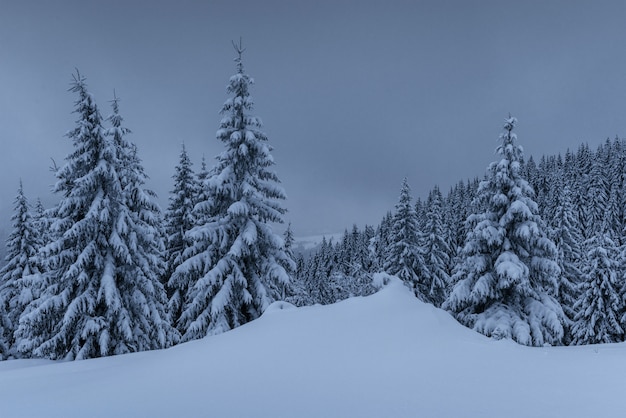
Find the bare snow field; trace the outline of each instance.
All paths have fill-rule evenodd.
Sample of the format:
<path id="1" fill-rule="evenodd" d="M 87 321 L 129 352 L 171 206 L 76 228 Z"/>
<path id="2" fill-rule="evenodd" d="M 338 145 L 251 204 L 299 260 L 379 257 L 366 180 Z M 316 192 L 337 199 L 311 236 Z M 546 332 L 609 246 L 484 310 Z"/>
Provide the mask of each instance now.
<path id="1" fill-rule="evenodd" d="M 362 298 L 354 298 L 332 305 L 290 309 L 286 304 L 274 305 L 259 319 L 227 333 L 180 345 L 170 349 L 82 361 L 60 362 L 37 360 L 13 360 L 0 362 L 0 414 L 3 418 L 24 417 L 319 417 L 586 417 L 625 417 L 626 411 L 626 344 L 569 347 L 530 348 L 507 341 L 494 341 L 461 326 L 448 313 L 418 301 L 400 282 L 392 282 L 377 294 Z"/>

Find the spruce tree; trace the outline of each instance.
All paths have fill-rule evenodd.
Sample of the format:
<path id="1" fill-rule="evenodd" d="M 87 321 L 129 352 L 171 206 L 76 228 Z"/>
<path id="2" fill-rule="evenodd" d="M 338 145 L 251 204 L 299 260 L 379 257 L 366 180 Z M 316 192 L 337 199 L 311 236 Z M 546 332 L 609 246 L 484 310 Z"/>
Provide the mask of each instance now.
<path id="1" fill-rule="evenodd" d="M 589 249 L 587 265 L 584 272 L 584 280 L 580 287 L 580 297 L 575 305 L 576 316 L 572 331 L 573 344 L 586 344 L 620 342 L 624 337 L 624 330 L 620 321 L 620 315 L 624 310 L 624 304 L 620 295 L 619 282 L 619 268 L 617 247 L 613 241 L 607 233 L 598 233 L 598 235 L 588 240 L 584 245 Z"/>
<path id="2" fill-rule="evenodd" d="M 591 169 L 588 173 L 587 196 L 587 205 L 584 207 L 586 223 L 585 228 L 591 236 L 603 231 L 604 226 L 603 224 L 607 213 L 610 190 L 610 185 L 607 178 L 606 168 L 606 158 L 604 148 L 600 147 L 597 152 L 593 155 L 591 163 Z"/>
<path id="3" fill-rule="evenodd" d="M 423 287 L 423 293 L 426 301 L 438 307 L 443 303 L 447 296 L 447 290 L 450 282 L 449 267 L 451 249 L 446 240 L 442 218 L 442 214 L 443 210 L 442 203 L 443 198 L 438 187 L 435 187 L 430 193 L 426 205 L 426 217 L 425 228 L 422 234 L 421 252 L 424 257 L 425 267 L 424 271 L 425 275 L 420 282 Z"/>
<path id="4" fill-rule="evenodd" d="M 15 343 L 14 332 L 18 325 L 19 319 L 26 307 L 37 294 L 38 276 L 41 272 L 38 254 L 42 243 L 40 235 L 31 215 L 31 209 L 23 190 L 22 182 L 20 181 L 18 192 L 14 202 L 13 229 L 7 240 L 7 249 L 6 264 L 0 271 L 0 327 L 4 329 L 0 337 L 5 342 L 4 358 L 9 354 L 8 350 L 11 349 L 11 355 L 15 355 L 14 347 Z M 4 356 L 0 342 L 0 359 Z"/>
<path id="5" fill-rule="evenodd" d="M 597 173 L 599 168 L 597 164 L 593 164 L 593 156 L 588 144 L 581 144 L 578 149 L 574 158 L 574 163 L 577 181 L 575 186 L 572 190 L 574 204 L 578 213 L 578 217 L 583 235 L 583 239 L 586 240 L 595 236 L 595 232 L 599 226 L 593 225 L 591 215 L 595 210 L 596 204 L 592 201 L 588 200 L 593 193 L 590 187 L 592 183 L 590 174 L 593 167 Z M 596 190 L 602 193 L 602 188 Z"/>
<path id="6" fill-rule="evenodd" d="M 168 322 L 165 293 L 158 279 L 164 268 L 162 253 L 164 249 L 158 207 L 142 187 L 145 177 L 135 147 L 123 137 L 129 131 L 121 126 L 122 119 L 118 112 L 118 100 L 114 100 L 114 113 L 109 119 L 113 127 L 106 131 L 98 108 L 83 79 L 77 71 L 70 90 L 78 95 L 75 112 L 78 116 L 76 128 L 67 134 L 73 140 L 74 150 L 66 159 L 66 164 L 56 172 L 58 180 L 54 190 L 62 196 L 55 211 L 54 232 L 57 239 L 41 250 L 49 259 L 50 270 L 45 275 L 45 287 L 40 296 L 31 303 L 29 312 L 22 315 L 17 332 L 18 350 L 29 355 L 53 359 L 83 359 L 166 347 L 174 342 L 176 337 Z"/>
<path id="7" fill-rule="evenodd" d="M 178 325 L 186 341 L 229 330 L 257 318 L 271 302 L 280 297 L 279 290 L 289 282 L 289 270 L 293 268 L 293 262 L 285 251 L 283 239 L 272 231 L 271 223 L 283 223 L 282 216 L 285 212 L 279 201 L 286 199 L 277 175 L 271 168 L 274 164 L 268 139 L 261 129 L 261 120 L 251 114 L 253 104 L 249 90 L 254 80 L 244 72 L 242 57 L 243 49 L 240 44 L 235 46 L 237 53 L 237 73 L 229 79 L 228 92 L 233 95 L 224 104 L 217 138 L 224 143 L 226 150 L 217 157 L 217 163 L 205 183 L 207 199 L 198 203 L 194 212 L 198 224 L 188 235 L 192 243 L 185 256 L 186 260 L 173 273 L 170 284 L 188 283 L 192 286 L 186 293 L 186 299 Z"/>
<path id="8" fill-rule="evenodd" d="M 287 272 L 292 279 L 291 283 L 296 274 L 296 257 L 293 250 L 295 239 L 291 225 L 291 222 L 289 222 L 286 229 L 283 234 L 284 246 L 284 251 L 287 256 L 292 262 L 287 265 Z M 280 290 L 281 295 L 280 299 L 285 300 L 294 293 L 292 289 L 292 283 L 282 285 L 284 286 Z"/>
<path id="9" fill-rule="evenodd" d="M 191 162 L 183 143 L 178 164 L 175 169 L 174 186 L 169 199 L 169 204 L 166 214 L 166 232 L 167 236 L 166 253 L 168 271 L 166 275 L 167 281 L 178 265 L 182 264 L 184 251 L 190 246 L 185 236 L 194 226 L 193 210 L 200 191 L 199 184 L 193 171 Z M 179 282 L 173 288 L 168 287 L 170 313 L 174 322 L 179 318 L 187 286 L 180 286 Z"/>
<path id="10" fill-rule="evenodd" d="M 289 293 L 284 300 L 297 306 L 306 306 L 312 304 L 310 296 L 306 289 L 306 284 L 305 280 L 307 276 L 307 264 L 302 254 L 298 253 L 295 257 L 295 269 L 289 285 Z"/>
<path id="11" fill-rule="evenodd" d="M 414 207 L 411 203 L 410 187 L 405 177 L 402 183 L 400 195 L 392 221 L 390 235 L 390 243 L 384 264 L 384 271 L 399 278 L 422 300 L 427 301 L 429 289 L 424 286 L 422 280 L 425 275 L 425 263 L 421 253 L 418 240 L 420 235 L 416 213 Z"/>
<path id="12" fill-rule="evenodd" d="M 51 223 L 50 218 L 51 218 L 50 211 L 46 210 L 41 200 L 42 199 L 37 199 L 36 203 L 34 207 L 33 216 L 33 223 L 41 240 L 42 246 L 51 241 L 50 232 L 51 227 Z M 45 260 L 39 260 L 42 262 Z"/>
<path id="13" fill-rule="evenodd" d="M 497 151 L 502 159 L 489 165 L 486 175 L 478 190 L 477 205 L 482 211 L 471 215 L 468 220 L 470 231 L 453 279 L 456 284 L 444 306 L 454 314 L 461 323 L 483 334 L 497 338 L 509 338 L 526 345 L 559 344 L 563 336 L 563 310 L 551 294 L 556 292 L 559 270 L 556 260 L 556 249 L 554 243 L 546 237 L 536 204 L 533 200 L 533 190 L 522 176 L 520 168 L 523 160 L 523 150 L 516 142 L 516 135 L 512 132 L 517 120 L 511 117 L 506 120 Z"/>
<path id="14" fill-rule="evenodd" d="M 370 248 L 374 258 L 374 268 L 379 271 L 383 271 L 385 262 L 391 243 L 390 238 L 393 221 L 393 214 L 389 210 L 381 221 L 370 244 Z"/>
<path id="15" fill-rule="evenodd" d="M 581 247 L 582 237 L 571 198 L 570 186 L 562 186 L 556 206 L 551 236 L 557 248 L 557 260 L 561 273 L 558 281 L 557 298 L 562 307 L 566 317 L 566 333 L 564 342 L 568 343 L 571 339 L 569 331 L 576 315 L 575 305 L 579 295 L 579 287 L 583 279 L 580 268 L 583 264 L 583 256 Z"/>
<path id="16" fill-rule="evenodd" d="M 452 254 L 450 267 L 454 266 L 456 258 L 460 253 L 466 238 L 466 227 L 465 222 L 469 214 L 469 205 L 465 183 L 463 181 L 459 181 L 452 190 L 448 200 L 449 212 L 450 212 L 449 227 L 451 232 L 450 241 Z"/>
<path id="17" fill-rule="evenodd" d="M 6 360 L 10 355 L 10 343 L 6 340 L 8 340 L 7 335 L 12 335 L 12 329 L 8 318 L 8 314 L 4 305 L 5 304 L 0 304 L 0 360 Z"/>
<path id="18" fill-rule="evenodd" d="M 310 265 L 308 269 L 308 276 L 306 279 L 306 287 L 307 293 L 311 296 L 311 300 L 310 304 L 318 303 L 324 305 L 336 302 L 335 295 L 335 290 L 331 278 L 332 274 L 336 267 L 333 257 L 334 247 L 332 240 L 328 240 L 324 237 L 316 254 L 310 260 Z"/>

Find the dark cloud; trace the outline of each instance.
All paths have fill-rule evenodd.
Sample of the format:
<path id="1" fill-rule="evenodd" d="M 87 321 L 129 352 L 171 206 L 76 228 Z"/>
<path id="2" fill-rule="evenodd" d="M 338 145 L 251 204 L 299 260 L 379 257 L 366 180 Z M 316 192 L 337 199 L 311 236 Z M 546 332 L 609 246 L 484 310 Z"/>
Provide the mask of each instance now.
<path id="1" fill-rule="evenodd" d="M 72 146 L 63 134 L 74 126 L 73 96 L 66 91 L 75 66 L 81 69 L 105 116 L 115 88 L 122 101 L 121 110 L 156 190 L 165 208 L 180 145 L 184 141 L 198 169 L 203 153 L 210 162 L 222 149 L 215 136 L 227 81 L 235 69 L 230 40 L 244 37 L 246 70 L 258 81 L 253 92 L 258 114 L 275 149 L 276 168 L 289 196 L 287 217 L 298 234 L 340 231 L 352 224 L 375 224 L 395 203 L 402 178 L 407 175 L 415 195 L 423 197 L 435 183 L 446 190 L 460 179 L 482 175 L 493 154 L 503 118 L 511 111 L 520 121 L 518 134 L 527 154 L 558 153 L 586 141 L 593 145 L 625 132 L 626 63 L 624 25 L 626 2 L 491 1 L 341 1 L 292 2 L 284 1 L 38 1 L 6 0 L 0 16 L 0 130 L 2 179 L 0 183 L 0 219 L 9 220 L 13 198 L 21 176 L 28 196 L 54 202 L 49 190 L 54 179 L 48 169 L 53 158 L 60 163 Z"/>

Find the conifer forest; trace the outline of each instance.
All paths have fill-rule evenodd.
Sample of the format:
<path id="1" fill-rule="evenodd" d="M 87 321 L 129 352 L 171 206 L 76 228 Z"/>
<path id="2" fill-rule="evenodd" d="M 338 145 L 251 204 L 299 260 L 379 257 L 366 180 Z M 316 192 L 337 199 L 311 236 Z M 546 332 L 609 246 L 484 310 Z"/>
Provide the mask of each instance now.
<path id="1" fill-rule="evenodd" d="M 242 44 L 234 44 L 236 55 L 234 74 L 228 81 L 228 97 L 215 124 L 223 152 L 195 168 L 183 144 L 176 167 L 171 167 L 172 181 L 167 207 L 162 211 L 147 184 L 140 151 L 134 144 L 120 101 L 114 95 L 107 108 L 96 102 L 85 76 L 77 70 L 72 77 L 69 95 L 73 96 L 75 124 L 66 135 L 74 150 L 54 169 L 56 206 L 46 208 L 39 200 L 30 200 L 20 182 L 16 193 L 6 256 L 0 272 L 0 357 L 4 359 L 31 358 L 77 360 L 165 348 L 234 329 L 258 318 L 276 300 L 299 306 L 326 305 L 352 297 L 370 295 L 378 290 L 375 277 L 381 273 L 398 277 L 417 299 L 446 311 L 465 326 L 494 339 L 509 339 L 526 346 L 582 345 L 625 341 L 626 319 L 626 140 L 608 139 L 594 150 L 584 143 L 556 155 L 526 156 L 516 134 L 517 119 L 511 115 L 492 123 L 502 125 L 494 162 L 488 165 L 482 178 L 461 179 L 449 190 L 441 190 L 435 183 L 426 197 L 414 198 L 408 178 L 398 179 L 398 201 L 375 225 L 347 227 L 341 239 L 325 239 L 309 252 L 298 251 L 295 241 L 299 225 L 284 224 L 288 202 L 275 169 L 271 143 L 254 111 L 252 97 L 253 81 L 246 71 Z"/>

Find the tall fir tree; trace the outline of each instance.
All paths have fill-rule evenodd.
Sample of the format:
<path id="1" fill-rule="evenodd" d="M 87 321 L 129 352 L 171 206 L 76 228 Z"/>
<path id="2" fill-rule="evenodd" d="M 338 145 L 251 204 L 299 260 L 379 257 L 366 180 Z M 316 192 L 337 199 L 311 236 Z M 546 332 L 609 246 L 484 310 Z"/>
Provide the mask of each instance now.
<path id="1" fill-rule="evenodd" d="M 165 276 L 168 281 L 173 271 L 182 263 L 185 250 L 190 246 L 186 235 L 195 225 L 193 210 L 200 192 L 198 180 L 192 168 L 192 163 L 183 143 L 178 164 L 175 169 L 174 182 L 174 187 L 170 195 L 168 208 L 166 214 L 166 227 L 167 241 L 166 245 L 167 271 Z M 185 296 L 185 291 L 189 287 L 189 283 L 173 283 L 173 287 L 167 287 L 169 299 L 169 309 L 173 322 L 177 320 L 180 315 Z"/>
<path id="2" fill-rule="evenodd" d="M 14 332 L 19 322 L 19 318 L 27 306 L 37 294 L 35 286 L 38 282 L 37 277 L 41 272 L 38 254 L 42 244 L 41 237 L 31 214 L 31 208 L 23 190 L 22 182 L 20 181 L 18 192 L 14 202 L 13 229 L 7 240 L 7 249 L 6 264 L 0 271 L 0 316 L 5 315 L 0 320 L 0 325 L 3 329 L 4 334 L 0 335 L 0 339 L 5 340 L 5 349 L 3 353 L 0 343 L 0 358 L 10 355 L 16 356 Z"/>
<path id="3" fill-rule="evenodd" d="M 595 211 L 595 203 L 588 200 L 593 193 L 590 187 L 592 181 L 591 172 L 594 167 L 592 152 L 587 144 L 581 144 L 576 152 L 574 164 L 576 168 L 577 182 L 575 182 L 575 188 L 571 191 L 573 192 L 574 204 L 578 212 L 579 223 L 581 224 L 581 230 L 583 234 L 583 239 L 586 240 L 595 236 L 596 227 L 592 223 L 591 212 Z M 599 167 L 595 163 L 595 171 L 598 172 Z M 601 192 L 603 188 L 599 188 L 597 191 Z"/>
<path id="4" fill-rule="evenodd" d="M 328 240 L 324 237 L 316 254 L 310 260 L 306 282 L 306 292 L 310 295 L 311 299 L 308 304 L 318 303 L 324 305 L 333 303 L 336 301 L 334 293 L 336 289 L 334 289 L 330 279 L 336 267 L 333 256 L 334 250 L 334 246 L 332 239 Z"/>
<path id="5" fill-rule="evenodd" d="M 158 207 L 142 187 L 145 177 L 134 146 L 123 137 L 129 131 L 121 126 L 122 119 L 118 112 L 118 100 L 114 100 L 110 131 L 105 129 L 99 110 L 82 77 L 77 71 L 70 90 L 78 95 L 75 112 L 79 115 L 76 128 L 67 134 L 73 140 L 74 150 L 66 159 L 66 164 L 56 172 L 58 180 L 54 190 L 62 196 L 56 209 L 53 227 L 57 239 L 41 250 L 49 260 L 50 270 L 45 275 L 44 288 L 40 296 L 31 303 L 29 312 L 21 316 L 17 334 L 19 351 L 33 356 L 54 359 L 84 359 L 167 347 L 176 340 L 176 334 L 169 324 L 164 290 L 158 278 L 163 272 L 163 238 L 159 223 L 161 219 Z"/>
<path id="6" fill-rule="evenodd" d="M 295 239 L 291 225 L 291 222 L 289 222 L 286 229 L 283 234 L 284 244 L 284 249 L 285 253 L 290 260 L 292 260 L 292 263 L 288 263 L 287 268 L 287 272 L 292 280 L 290 280 L 290 283 L 283 284 L 282 289 L 280 289 L 281 296 L 280 297 L 281 300 L 286 300 L 289 296 L 294 294 L 292 283 L 296 273 L 297 266 L 296 261 L 296 257 L 294 253 L 293 246 L 295 242 Z"/>
<path id="7" fill-rule="evenodd" d="M 517 119 L 510 117 L 506 120 L 497 151 L 502 159 L 489 165 L 486 175 L 478 190 L 478 206 L 484 210 L 468 217 L 470 229 L 460 262 L 452 279 L 456 284 L 444 306 L 454 314 L 461 323 L 483 334 L 497 338 L 510 338 L 521 344 L 540 346 L 546 344 L 559 344 L 563 337 L 563 310 L 551 294 L 556 291 L 559 269 L 556 260 L 556 247 L 544 231 L 537 205 L 533 200 L 533 190 L 522 176 L 520 168 L 523 160 L 523 150 L 516 142 L 516 136 L 513 132 Z"/>
<path id="8" fill-rule="evenodd" d="M 572 330 L 573 344 L 586 344 L 619 342 L 624 340 L 624 330 L 619 318 L 624 309 L 623 299 L 620 295 L 619 282 L 619 267 L 617 246 L 607 233 L 599 233 L 584 244 L 589 249 L 587 265 L 584 272 L 584 280 L 580 286 L 580 296 L 575 307 L 576 315 Z"/>
<path id="9" fill-rule="evenodd" d="M 384 271 L 400 278 L 421 300 L 428 301 L 428 290 L 423 285 L 422 280 L 425 275 L 425 263 L 420 251 L 419 240 L 420 233 L 417 216 L 414 207 L 411 203 L 410 187 L 405 177 L 402 183 L 400 195 L 392 221 L 390 235 L 390 244 L 384 264 Z"/>
<path id="10" fill-rule="evenodd" d="M 575 305 L 579 295 L 579 287 L 583 279 L 581 270 L 584 260 L 581 247 L 582 241 L 582 236 L 571 198 L 570 187 L 561 184 L 561 190 L 556 201 L 555 215 L 552 222 L 552 231 L 551 236 L 557 248 L 557 260 L 561 273 L 558 281 L 557 298 L 562 307 L 566 317 L 566 333 L 564 341 L 567 345 L 571 340 L 570 329 L 576 315 Z"/>
<path id="11" fill-rule="evenodd" d="M 450 242 L 452 254 L 450 267 L 456 264 L 454 261 L 459 254 L 464 244 L 466 236 L 466 227 L 465 222 L 469 213 L 467 213 L 469 205 L 468 203 L 466 187 L 464 181 L 459 181 L 452 190 L 448 199 L 448 207 L 450 214 L 449 225 L 451 233 Z"/>
<path id="12" fill-rule="evenodd" d="M 51 241 L 50 233 L 51 225 L 51 218 L 50 211 L 46 210 L 40 198 L 38 198 L 33 209 L 33 223 L 35 228 L 36 228 L 42 244 L 43 245 Z M 40 260 L 40 262 L 44 263 L 44 260 Z"/>
<path id="13" fill-rule="evenodd" d="M 604 147 L 599 147 L 598 152 L 592 155 L 591 168 L 588 173 L 587 196 L 587 205 L 583 208 L 585 212 L 585 218 L 587 222 L 584 229 L 592 236 L 603 231 L 604 226 L 603 224 L 607 213 L 610 190 L 610 185 L 607 178 L 607 156 Z"/>
<path id="14" fill-rule="evenodd" d="M 449 266 L 451 250 L 449 245 L 445 238 L 445 234 L 442 217 L 443 211 L 442 203 L 443 197 L 438 187 L 435 187 L 430 193 L 426 205 L 426 217 L 425 228 L 422 234 L 421 251 L 424 257 L 425 267 L 425 277 L 420 281 L 426 301 L 438 307 L 443 303 L 447 296 L 447 292 L 450 281 Z"/>
<path id="15" fill-rule="evenodd" d="M 283 239 L 272 231 L 271 223 L 283 223 L 282 216 L 285 212 L 280 202 L 285 196 L 277 175 L 271 168 L 274 164 L 268 139 L 261 129 L 261 120 L 251 114 L 253 104 L 249 90 L 254 80 L 244 72 L 242 57 L 243 49 L 240 44 L 235 46 L 237 53 L 237 73 L 229 79 L 228 92 L 233 95 L 224 104 L 217 138 L 224 143 L 226 150 L 217 157 L 217 163 L 205 183 L 206 200 L 198 203 L 195 213 L 198 225 L 188 234 L 193 246 L 186 252 L 185 260 L 173 273 L 170 283 L 187 282 L 191 284 L 178 325 L 186 341 L 229 330 L 257 318 L 271 302 L 280 297 L 279 290 L 290 281 L 288 272 L 295 265 L 285 251 Z"/>
<path id="16" fill-rule="evenodd" d="M 391 243 L 391 238 L 390 238 L 393 221 L 393 215 L 391 211 L 388 211 L 377 228 L 375 234 L 370 243 L 370 250 L 373 254 L 374 259 L 375 269 L 379 271 L 383 271 L 385 262 Z"/>
<path id="17" fill-rule="evenodd" d="M 8 335 L 12 336 L 12 328 L 9 321 L 8 317 L 8 313 L 5 305 L 0 303 L 0 360 L 4 360 L 10 357 L 10 353 L 11 347 L 9 342 L 7 336 Z"/>

